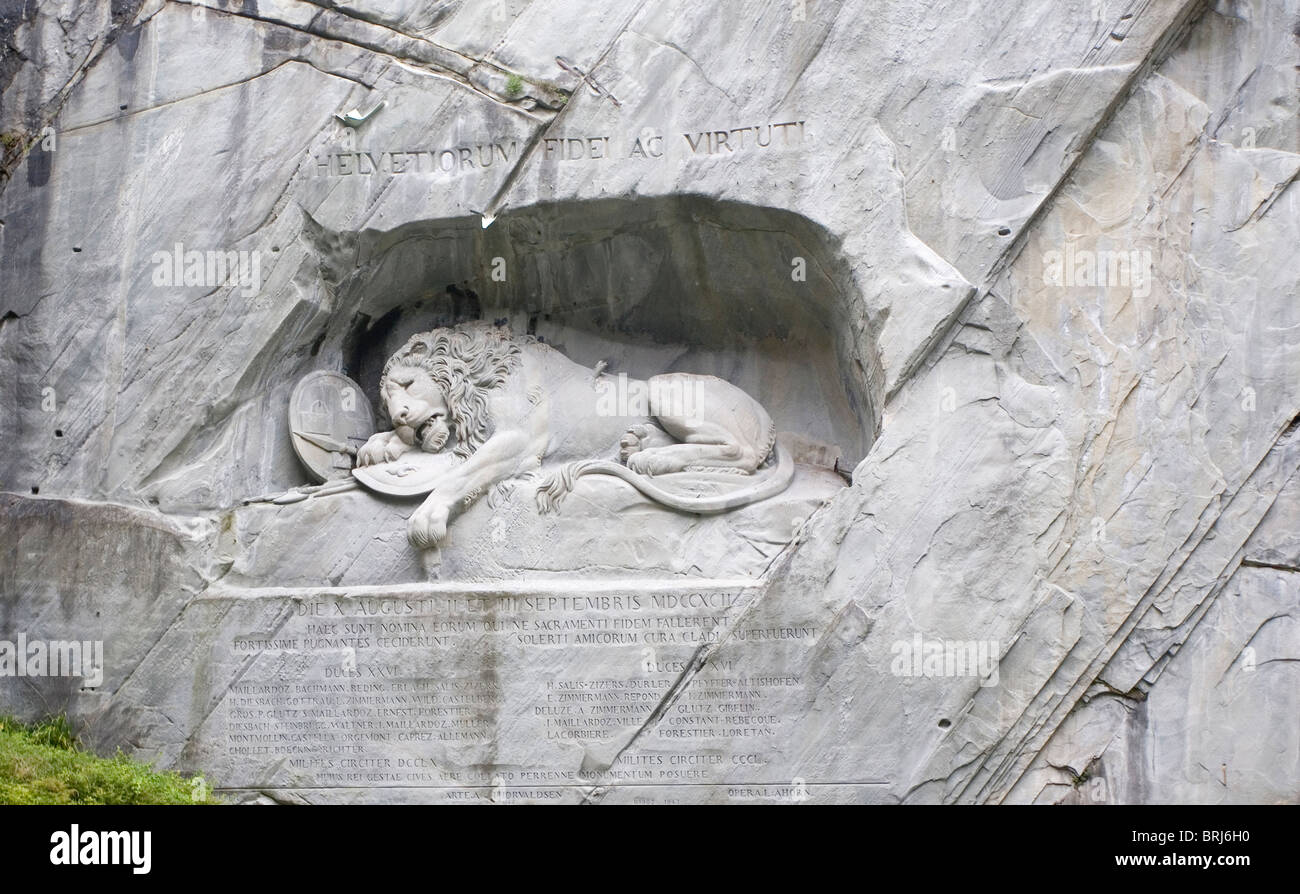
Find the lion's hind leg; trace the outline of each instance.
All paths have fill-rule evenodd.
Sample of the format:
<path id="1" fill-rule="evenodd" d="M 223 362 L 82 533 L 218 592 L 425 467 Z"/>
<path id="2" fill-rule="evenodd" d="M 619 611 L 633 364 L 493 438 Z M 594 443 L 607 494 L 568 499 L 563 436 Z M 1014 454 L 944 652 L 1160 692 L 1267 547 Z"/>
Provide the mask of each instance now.
<path id="1" fill-rule="evenodd" d="M 775 429 L 766 411 L 742 389 L 716 377 L 684 374 L 668 374 L 651 378 L 651 412 L 661 427 L 680 443 L 644 450 L 629 460 L 629 467 L 644 474 L 664 474 L 702 467 L 751 475 L 768 456 Z"/>
<path id="2" fill-rule="evenodd" d="M 631 456 L 644 450 L 670 445 L 677 442 L 672 437 L 656 425 L 646 423 L 631 426 L 620 440 L 619 460 L 626 465 Z"/>
<path id="3" fill-rule="evenodd" d="M 631 456 L 627 464 L 633 471 L 647 475 L 664 475 L 687 470 L 704 469 L 734 471 L 741 474 L 753 473 L 762 460 L 757 451 L 749 445 L 740 443 L 728 435 L 716 435 L 700 432 L 688 434 L 689 442 L 643 450 Z"/>

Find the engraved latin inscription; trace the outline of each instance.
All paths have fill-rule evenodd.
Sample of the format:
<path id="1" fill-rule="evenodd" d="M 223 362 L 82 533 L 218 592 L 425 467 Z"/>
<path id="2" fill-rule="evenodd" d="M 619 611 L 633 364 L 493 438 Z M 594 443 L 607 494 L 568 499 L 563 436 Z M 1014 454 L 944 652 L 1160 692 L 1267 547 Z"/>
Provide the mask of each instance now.
<path id="1" fill-rule="evenodd" d="M 676 155 L 687 158 L 727 156 L 745 157 L 756 152 L 806 146 L 812 139 L 803 120 L 748 125 L 704 128 L 682 131 L 673 136 L 646 130 L 631 134 L 567 134 L 541 137 L 534 152 L 541 163 L 633 161 L 653 161 Z M 429 149 L 415 147 L 370 149 L 359 149 L 349 145 L 316 153 L 313 158 L 316 177 L 386 176 L 409 175 L 456 177 L 515 164 L 524 156 L 520 140 L 486 136 L 467 143 Z"/>
<path id="2" fill-rule="evenodd" d="M 707 781 L 736 768 L 734 761 L 710 751 L 711 743 L 754 743 L 741 760 L 756 773 L 763 766 L 762 749 L 782 733 L 783 721 L 767 700 L 803 683 L 798 674 L 746 675 L 735 658 L 715 656 L 642 739 L 643 751 L 581 779 L 572 749 L 614 741 L 642 727 L 704 645 L 717 641 L 744 590 L 675 587 L 602 593 L 384 595 L 355 597 L 325 594 L 286 598 L 271 632 L 252 630 L 234 633 L 224 648 L 239 675 L 224 693 L 207 736 L 229 759 L 230 787 L 422 787 L 446 793 L 446 799 L 547 800 L 571 787 L 616 781 L 664 784 Z M 741 625 L 730 634 L 738 643 L 812 643 L 818 632 L 808 627 L 763 628 Z M 515 757 L 497 753 L 503 723 L 533 745 Z M 546 667 L 526 679 L 512 679 L 511 668 Z M 490 673 L 464 674 L 470 666 L 494 668 Z"/>

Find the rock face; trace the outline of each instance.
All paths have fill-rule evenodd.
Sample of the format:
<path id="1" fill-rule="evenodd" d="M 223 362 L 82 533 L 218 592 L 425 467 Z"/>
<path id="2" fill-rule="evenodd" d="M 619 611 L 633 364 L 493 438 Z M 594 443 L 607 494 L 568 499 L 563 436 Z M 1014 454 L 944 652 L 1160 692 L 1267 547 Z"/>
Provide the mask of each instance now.
<path id="1" fill-rule="evenodd" d="M 207 776 L 232 798 L 294 801 L 1296 802 L 1300 797 L 1300 145 L 1296 0 L 1165 0 L 639 3 L 208 0 L 103 4 L 61 0 L 0 17 L 0 438 L 0 713 L 68 712 L 89 741 Z M 351 376 L 374 405 L 384 361 L 414 333 L 474 318 L 507 325 L 604 374 L 708 373 L 738 385 L 767 409 L 799 463 L 792 489 L 774 500 L 707 518 L 660 508 L 617 481 L 593 482 L 554 516 L 537 516 L 526 481 L 465 508 L 436 550 L 406 541 L 413 501 L 355 490 L 314 493 L 291 439 L 287 412 L 295 384 L 322 369 Z M 102 665 L 60 675 L 30 644 L 103 642 Z"/>

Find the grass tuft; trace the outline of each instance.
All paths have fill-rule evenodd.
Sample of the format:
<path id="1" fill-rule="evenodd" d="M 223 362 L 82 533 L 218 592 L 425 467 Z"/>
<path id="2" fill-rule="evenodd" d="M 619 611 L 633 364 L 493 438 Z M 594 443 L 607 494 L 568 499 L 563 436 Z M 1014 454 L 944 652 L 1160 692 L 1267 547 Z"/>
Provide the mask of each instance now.
<path id="1" fill-rule="evenodd" d="M 207 804 L 220 803 L 212 794 L 209 784 L 200 776 L 187 779 L 173 772 L 159 772 L 119 752 L 110 759 L 96 756 L 79 745 L 66 717 L 59 715 L 28 725 L 0 715 L 0 805 L 19 804 L 92 805 L 123 804 Z"/>

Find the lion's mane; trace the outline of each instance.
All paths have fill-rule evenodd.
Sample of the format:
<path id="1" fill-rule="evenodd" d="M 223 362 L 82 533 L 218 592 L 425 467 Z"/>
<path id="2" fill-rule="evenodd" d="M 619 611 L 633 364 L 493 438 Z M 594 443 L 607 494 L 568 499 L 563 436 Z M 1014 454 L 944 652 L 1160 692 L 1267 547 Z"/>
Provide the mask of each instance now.
<path id="1" fill-rule="evenodd" d="M 448 404 L 448 420 L 456 436 L 455 455 L 464 459 L 473 454 L 493 432 L 487 394 L 493 389 L 502 386 L 521 361 L 521 347 L 509 328 L 474 321 L 451 328 L 440 328 L 414 335 L 386 362 L 380 382 L 381 394 L 385 390 L 390 370 L 401 366 L 419 368 L 426 371 L 443 392 Z"/>

